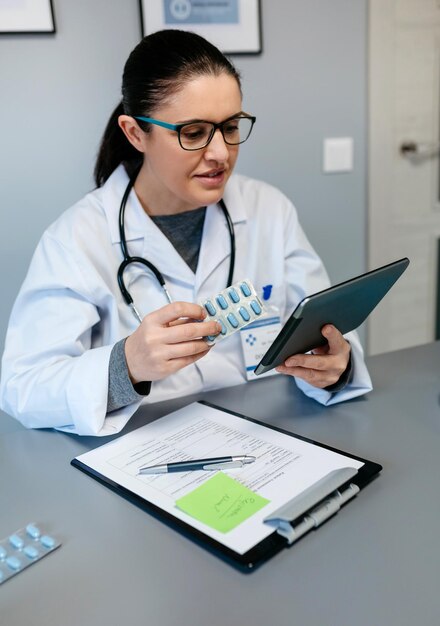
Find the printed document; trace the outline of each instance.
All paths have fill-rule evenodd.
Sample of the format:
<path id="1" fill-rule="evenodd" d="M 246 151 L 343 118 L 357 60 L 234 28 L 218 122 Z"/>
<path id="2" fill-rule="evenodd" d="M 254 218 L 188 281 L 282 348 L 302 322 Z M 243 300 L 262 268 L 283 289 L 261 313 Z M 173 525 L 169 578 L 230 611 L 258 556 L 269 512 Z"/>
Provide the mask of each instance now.
<path id="1" fill-rule="evenodd" d="M 198 403 L 193 403 L 96 449 L 78 456 L 77 460 L 108 479 L 134 493 L 239 554 L 245 553 L 273 532 L 273 528 L 263 522 L 266 517 L 332 471 L 346 467 L 361 468 L 363 462 L 254 422 L 215 408 Z M 141 467 L 188 460 L 233 455 L 252 455 L 257 461 L 242 468 L 224 469 L 220 472 L 233 480 L 212 480 L 219 471 L 202 470 L 141 476 L 138 471 Z M 212 522 L 217 500 L 225 502 L 241 497 L 240 502 L 250 510 L 235 522 L 224 525 Z M 177 501 L 201 505 L 205 501 L 196 490 L 209 481 L 213 481 L 204 488 L 211 498 L 213 508 L 198 519 L 178 507 Z M 239 493 L 241 484 L 243 492 L 250 491 L 258 495 L 261 505 L 249 504 L 250 500 Z M 214 493 L 213 489 L 225 489 L 224 493 Z M 186 498 L 194 492 L 194 497 Z"/>

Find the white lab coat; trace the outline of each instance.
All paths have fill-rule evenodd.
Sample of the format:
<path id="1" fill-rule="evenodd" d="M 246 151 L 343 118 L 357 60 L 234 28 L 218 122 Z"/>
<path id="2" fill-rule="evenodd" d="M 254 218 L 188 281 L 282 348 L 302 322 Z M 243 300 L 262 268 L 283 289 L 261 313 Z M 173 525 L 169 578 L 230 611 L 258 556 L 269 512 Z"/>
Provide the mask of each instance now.
<path id="1" fill-rule="evenodd" d="M 239 333 L 218 344 L 204 358 L 161 381 L 152 383 L 151 393 L 142 400 L 106 415 L 109 357 L 114 344 L 135 330 L 137 322 L 122 297 L 117 282 L 117 270 L 122 259 L 118 226 L 119 205 L 129 178 L 121 165 L 102 187 L 92 192 L 63 214 L 44 234 L 35 252 L 27 275 L 12 310 L 2 364 L 1 407 L 28 427 L 52 427 L 85 435 L 105 435 L 119 432 L 141 403 L 152 403 L 170 398 L 245 382 L 246 377 Z M 270 303 L 278 306 L 283 322 L 304 296 L 328 287 L 329 282 L 325 269 L 301 229 L 295 208 L 281 192 L 267 184 L 234 174 L 227 184 L 224 199 L 234 224 L 236 239 L 236 256 L 234 282 L 248 277 L 258 290 L 264 285 L 273 284 Z M 197 271 L 195 275 L 167 239 L 146 214 L 132 190 L 126 206 L 126 234 L 130 254 L 147 258 L 162 272 L 173 300 L 195 302 L 211 296 L 225 287 L 229 268 L 230 239 L 223 213 L 217 205 L 207 207 Z M 298 386 L 309 396 L 324 404 L 330 404 L 363 394 L 372 389 L 358 338 L 352 332 L 348 337 L 351 343 L 354 368 L 353 381 L 343 391 L 333 394 L 297 380 Z M 154 276 L 142 266 L 131 264 L 125 273 L 125 281 L 138 310 L 144 315 L 166 304 L 165 296 Z"/>

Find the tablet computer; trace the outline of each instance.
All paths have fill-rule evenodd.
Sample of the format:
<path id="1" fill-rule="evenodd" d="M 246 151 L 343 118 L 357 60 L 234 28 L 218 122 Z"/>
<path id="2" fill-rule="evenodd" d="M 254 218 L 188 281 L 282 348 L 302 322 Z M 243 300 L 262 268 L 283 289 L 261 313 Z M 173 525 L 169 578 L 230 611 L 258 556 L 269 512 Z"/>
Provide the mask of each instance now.
<path id="1" fill-rule="evenodd" d="M 283 327 L 268 350 L 264 355 L 254 371 L 256 375 L 262 374 L 280 365 L 289 357 L 295 354 L 308 352 L 313 349 L 327 343 L 321 332 L 322 327 L 327 324 L 332 324 L 343 334 L 355 329 L 360 326 L 406 269 L 409 263 L 409 258 L 403 258 L 396 261 L 341 283 L 305 298 L 300 302 Z"/>

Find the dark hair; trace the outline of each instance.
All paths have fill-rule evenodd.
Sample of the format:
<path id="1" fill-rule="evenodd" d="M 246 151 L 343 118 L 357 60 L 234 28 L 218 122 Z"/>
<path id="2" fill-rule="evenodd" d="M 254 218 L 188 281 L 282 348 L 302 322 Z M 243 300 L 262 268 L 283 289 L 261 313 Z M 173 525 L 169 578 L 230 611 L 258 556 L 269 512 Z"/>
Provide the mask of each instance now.
<path id="1" fill-rule="evenodd" d="M 124 67 L 122 83 L 122 101 L 113 112 L 106 127 L 99 150 L 94 173 L 96 183 L 99 188 L 104 183 L 119 164 L 123 163 L 130 176 L 142 164 L 142 154 L 131 145 L 118 125 L 118 117 L 122 114 L 152 117 L 154 110 L 182 88 L 187 81 L 201 75 L 218 75 L 226 73 L 235 78 L 241 89 L 240 76 L 236 69 L 220 50 L 199 35 L 187 31 L 175 30 L 162 30 L 143 38 L 131 53 Z M 147 133 L 152 125 L 141 121 L 140 125 Z"/>

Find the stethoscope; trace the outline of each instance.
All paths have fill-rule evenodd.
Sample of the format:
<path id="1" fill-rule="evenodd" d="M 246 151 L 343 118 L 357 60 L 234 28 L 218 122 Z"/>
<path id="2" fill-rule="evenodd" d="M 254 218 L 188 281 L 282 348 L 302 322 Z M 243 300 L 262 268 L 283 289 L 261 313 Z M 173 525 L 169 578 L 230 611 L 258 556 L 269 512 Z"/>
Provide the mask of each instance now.
<path id="1" fill-rule="evenodd" d="M 133 256 L 129 255 L 125 232 L 125 210 L 127 201 L 130 193 L 134 185 L 138 172 L 130 179 L 126 188 L 121 201 L 119 212 L 119 221 L 120 243 L 123 256 L 123 260 L 119 267 L 117 274 L 117 278 L 119 287 L 126 304 L 130 307 L 139 323 L 142 323 L 142 318 L 135 306 L 132 298 L 124 282 L 124 270 L 132 263 L 142 264 L 153 273 L 162 288 L 169 303 L 171 303 L 172 299 L 168 291 L 163 275 L 153 264 L 143 257 Z M 235 264 L 235 236 L 233 222 L 222 198 L 218 203 L 224 214 L 227 224 L 229 233 L 231 249 L 230 264 L 228 277 L 226 287 L 231 287 Z"/>

